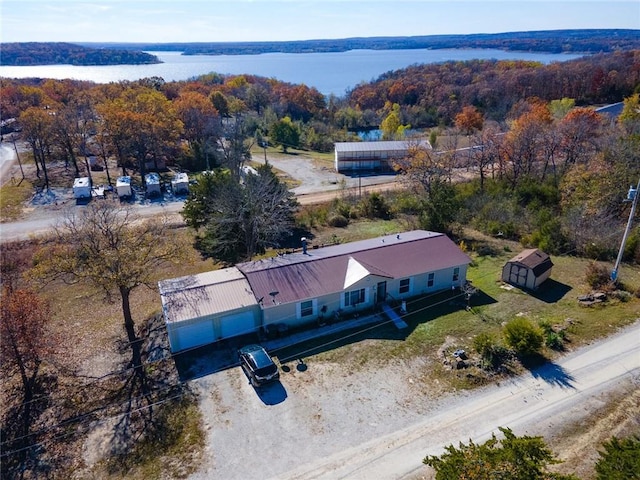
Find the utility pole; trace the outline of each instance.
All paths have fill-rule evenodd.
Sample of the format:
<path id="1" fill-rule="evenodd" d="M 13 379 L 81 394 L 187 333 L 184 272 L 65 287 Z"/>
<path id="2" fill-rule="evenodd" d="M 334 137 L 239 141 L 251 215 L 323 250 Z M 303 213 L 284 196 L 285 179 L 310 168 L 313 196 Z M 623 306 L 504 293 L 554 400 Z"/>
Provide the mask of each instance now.
<path id="1" fill-rule="evenodd" d="M 628 220 L 622 240 L 616 261 L 611 275 L 611 279 L 613 282 L 617 282 L 618 271 L 622 258 L 624 252 L 624 248 L 627 240 L 628 235 L 631 229 L 632 222 L 635 212 L 638 201 L 640 186 L 640 179 L 635 190 L 635 192 L 631 187 L 629 191 L 628 199 L 632 200 L 632 205 Z"/>

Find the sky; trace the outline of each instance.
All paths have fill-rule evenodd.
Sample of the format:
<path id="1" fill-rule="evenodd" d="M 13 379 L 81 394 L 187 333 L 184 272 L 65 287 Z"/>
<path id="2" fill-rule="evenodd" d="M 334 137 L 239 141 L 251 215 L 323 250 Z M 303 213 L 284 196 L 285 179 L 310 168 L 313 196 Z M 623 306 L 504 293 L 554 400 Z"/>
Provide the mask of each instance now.
<path id="1" fill-rule="evenodd" d="M 212 0 L 0 0 L 0 42 L 142 42 L 146 43 L 187 42 L 278 41 L 359 37 L 513 32 L 518 31 L 599 28 L 640 29 L 640 0 L 577 0 L 561 1 L 537 0 Z"/>

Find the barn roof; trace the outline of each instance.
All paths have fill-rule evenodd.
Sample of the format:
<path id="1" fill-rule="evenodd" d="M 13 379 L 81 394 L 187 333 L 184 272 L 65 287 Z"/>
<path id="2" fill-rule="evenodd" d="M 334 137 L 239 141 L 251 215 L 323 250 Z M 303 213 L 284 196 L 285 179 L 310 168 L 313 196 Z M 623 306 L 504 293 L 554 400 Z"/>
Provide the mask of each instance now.
<path id="1" fill-rule="evenodd" d="M 159 288 L 165 316 L 167 322 L 177 322 L 201 317 L 210 316 L 257 304 L 256 299 L 246 278 L 237 268 L 231 267 L 193 275 L 180 277 L 159 282 Z"/>
<path id="2" fill-rule="evenodd" d="M 336 152 L 354 152 L 358 151 L 362 152 L 381 151 L 406 151 L 410 145 L 418 145 L 423 147 L 430 148 L 430 144 L 426 140 L 414 141 L 408 141 L 383 141 L 361 142 L 335 142 L 335 148 Z"/>
<path id="3" fill-rule="evenodd" d="M 237 265 L 238 269 L 245 275 L 257 299 L 262 300 L 263 308 L 268 308 L 276 302 L 281 303 L 293 302 L 342 291 L 368 275 L 384 278 L 402 278 L 455 266 L 468 264 L 471 260 L 448 237 L 440 233 L 418 230 L 405 233 L 316 249 L 310 249 L 305 253 L 294 253 Z"/>
<path id="4" fill-rule="evenodd" d="M 526 249 L 521 252 L 508 261 L 511 263 L 517 263 L 531 269 L 537 277 L 551 268 L 553 264 L 548 254 L 538 249 Z"/>

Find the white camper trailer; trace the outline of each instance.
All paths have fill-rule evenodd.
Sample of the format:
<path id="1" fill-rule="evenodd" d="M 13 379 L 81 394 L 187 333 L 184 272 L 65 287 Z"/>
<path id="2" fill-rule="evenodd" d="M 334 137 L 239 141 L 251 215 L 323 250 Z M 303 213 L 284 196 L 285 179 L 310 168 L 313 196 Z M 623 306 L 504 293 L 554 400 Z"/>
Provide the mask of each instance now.
<path id="1" fill-rule="evenodd" d="M 122 176 L 117 178 L 116 185 L 116 191 L 119 198 L 127 198 L 132 196 L 131 181 L 131 176 Z"/>
<path id="2" fill-rule="evenodd" d="M 73 194 L 75 199 L 80 199 L 91 198 L 91 181 L 89 177 L 74 178 L 73 190 Z"/>
<path id="3" fill-rule="evenodd" d="M 147 197 L 157 196 L 161 194 L 160 185 L 160 178 L 159 174 L 153 172 L 145 175 L 146 193 Z"/>
<path id="4" fill-rule="evenodd" d="M 187 174 L 183 172 L 177 173 L 174 177 L 171 182 L 172 190 L 175 195 L 182 194 L 187 194 L 189 190 L 189 179 Z"/>

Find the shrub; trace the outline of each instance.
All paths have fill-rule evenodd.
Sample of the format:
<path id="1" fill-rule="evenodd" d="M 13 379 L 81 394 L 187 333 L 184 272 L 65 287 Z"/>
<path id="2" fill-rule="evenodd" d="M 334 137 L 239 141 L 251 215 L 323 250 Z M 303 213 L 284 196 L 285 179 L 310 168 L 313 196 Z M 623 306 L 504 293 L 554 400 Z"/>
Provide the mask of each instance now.
<path id="1" fill-rule="evenodd" d="M 587 275 L 585 279 L 587 283 L 591 288 L 596 289 L 601 289 L 610 286 L 611 282 L 610 273 L 606 267 L 602 264 L 596 262 L 592 262 L 587 266 L 585 275 Z"/>
<path id="2" fill-rule="evenodd" d="M 509 353 L 507 349 L 497 343 L 493 336 L 484 332 L 476 336 L 473 341 L 473 346 L 475 350 L 482 358 L 482 364 L 484 368 L 489 368 L 494 369 L 501 365 L 508 357 Z"/>
<path id="3" fill-rule="evenodd" d="M 329 226 L 341 228 L 345 228 L 349 224 L 349 220 L 344 216 L 339 214 L 336 214 L 330 217 L 329 216 L 328 222 Z"/>
<path id="4" fill-rule="evenodd" d="M 564 350 L 564 345 L 565 335 L 564 331 L 556 332 L 553 328 L 550 322 L 546 321 L 542 321 L 539 325 L 543 332 L 544 336 L 544 342 L 547 347 L 556 350 Z"/>
<path id="5" fill-rule="evenodd" d="M 507 323 L 504 328 L 504 337 L 506 344 L 516 352 L 519 356 L 525 356 L 537 353 L 541 349 L 544 340 L 543 335 L 540 329 L 533 325 L 527 318 L 519 317 Z"/>

